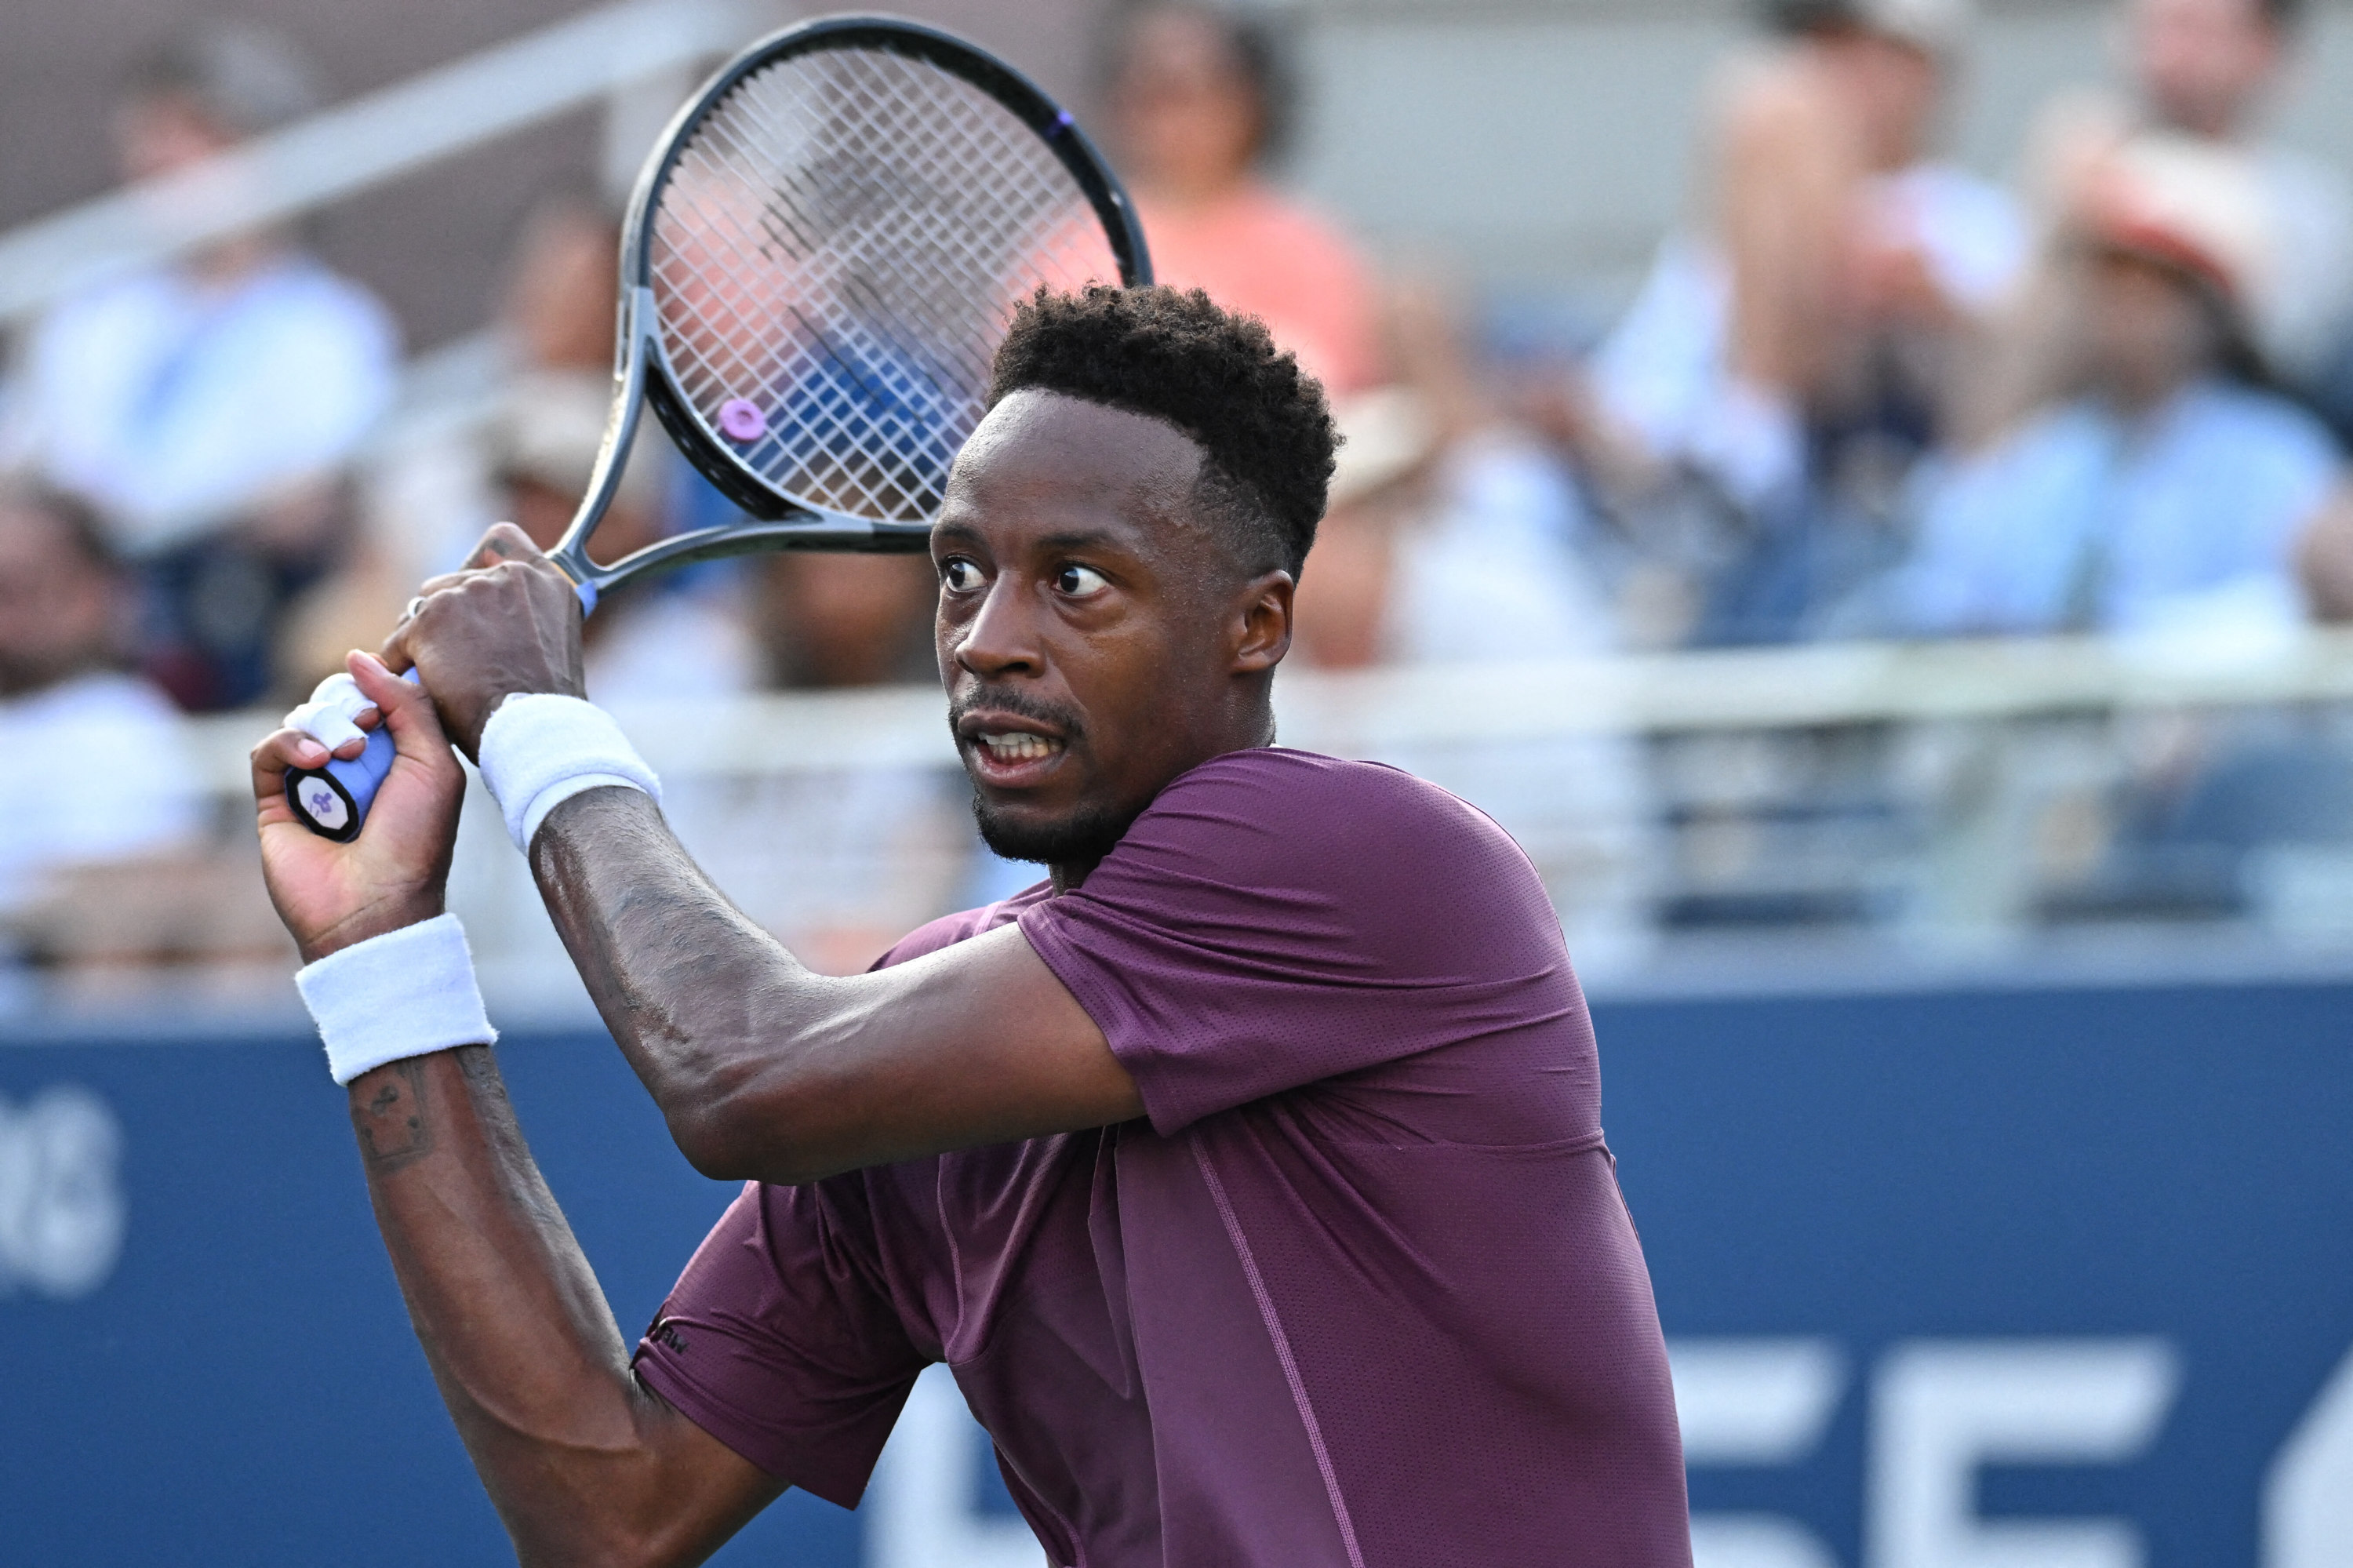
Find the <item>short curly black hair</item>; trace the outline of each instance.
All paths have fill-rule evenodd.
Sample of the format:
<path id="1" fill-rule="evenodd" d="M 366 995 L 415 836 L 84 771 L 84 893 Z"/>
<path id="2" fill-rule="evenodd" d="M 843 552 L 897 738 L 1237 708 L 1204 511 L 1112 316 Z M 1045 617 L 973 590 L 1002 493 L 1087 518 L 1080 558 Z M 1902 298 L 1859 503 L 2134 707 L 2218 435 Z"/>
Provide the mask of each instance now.
<path id="1" fill-rule="evenodd" d="M 1278 568 L 1298 576 L 1324 509 L 1338 438 L 1323 387 L 1276 344 L 1261 321 L 1226 313 L 1199 290 L 1092 285 L 1073 295 L 1043 290 L 1019 306 L 995 359 L 987 406 L 1021 390 L 1042 390 L 1161 419 L 1195 440 L 1206 453 L 1194 502 L 1229 534 L 1245 576 Z"/>

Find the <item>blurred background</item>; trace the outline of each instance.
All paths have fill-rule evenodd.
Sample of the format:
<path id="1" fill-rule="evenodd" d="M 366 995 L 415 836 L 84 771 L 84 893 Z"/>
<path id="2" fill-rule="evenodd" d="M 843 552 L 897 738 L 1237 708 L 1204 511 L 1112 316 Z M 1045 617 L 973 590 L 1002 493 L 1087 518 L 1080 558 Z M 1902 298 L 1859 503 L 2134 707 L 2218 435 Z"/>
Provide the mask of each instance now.
<path id="1" fill-rule="evenodd" d="M 2353 990 L 2353 5 L 2332 0 L 1308 0 L 1248 5 L 968 0 L 901 7 L 995 48 L 1076 110 L 1136 196 L 1159 276 L 1257 315 L 1326 383 L 1347 440 L 1277 699 L 1285 743 L 1408 766 L 1494 814 L 1545 874 L 1601 1023 L 1614 1134 L 1674 1343 L 1704 1566 L 2353 1564 L 2353 1182 L 2343 1029 Z M 317 1085 L 252 848 L 245 749 L 498 517 L 552 541 L 582 493 L 607 411 L 619 207 L 661 124 L 721 56 L 805 12 L 766 1 L 12 0 L 0 22 L 0 1321 L 58 1345 L 0 1432 L 38 1454 L 40 1560 L 497 1560 L 497 1534 L 432 1404 Z M 744 908 L 820 969 L 860 969 L 908 927 L 1031 881 L 977 844 L 932 675 L 925 562 L 813 556 L 710 566 L 617 595 L 589 625 L 589 683 L 660 770 L 678 830 Z M 611 1060 L 520 860 L 478 799 L 454 883 L 500 1024 L 568 1068 L 518 1066 L 519 1098 L 628 1323 L 650 1308 L 723 1197 L 685 1171 Z M 866 1523 L 788 1503 L 726 1561 L 1029 1562 L 951 1388 L 924 1386 Z M 357 1550 L 333 1530 L 356 1452 L 418 1475 L 440 1549 Z M 650 434 L 599 540 L 636 542 L 723 517 L 728 505 Z M 372 1324 L 383 1376 L 340 1360 L 325 1320 Z M 174 1437 L 208 1396 L 241 1438 L 193 1452 Z M 260 1479 L 292 1432 L 321 1459 L 280 1485 Z M 148 1478 L 132 1509 L 90 1488 L 129 1467 Z"/>

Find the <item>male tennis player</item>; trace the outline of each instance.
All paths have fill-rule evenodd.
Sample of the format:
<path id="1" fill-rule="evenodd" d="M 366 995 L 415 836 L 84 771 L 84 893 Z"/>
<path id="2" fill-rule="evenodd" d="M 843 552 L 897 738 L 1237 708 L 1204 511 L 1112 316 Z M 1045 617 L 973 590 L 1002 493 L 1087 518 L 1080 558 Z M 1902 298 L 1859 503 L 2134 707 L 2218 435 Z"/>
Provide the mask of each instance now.
<path id="1" fill-rule="evenodd" d="M 301 980 L 349 1097 L 377 1217 L 437 1382 L 525 1563 L 695 1563 L 789 1485 L 854 1505 L 918 1371 L 944 1360 L 996 1443 L 1008 1483 L 1053 1563 L 1097 1568 L 1388 1568 L 1688 1564 L 1684 1490 L 1669 1374 L 1644 1264 L 1599 1128 L 1596 1048 L 1557 923 L 1523 853 L 1476 810 L 1399 771 L 1273 747 L 1269 682 L 1287 649 L 1293 588 L 1322 508 L 1335 441 L 1321 391 L 1263 332 L 1193 293 L 1100 289 L 1026 306 L 997 359 L 990 412 L 958 459 L 934 535 L 939 661 L 983 832 L 1002 853 L 1045 862 L 1051 878 L 1015 899 L 927 925 L 856 979 L 815 976 L 729 905 L 671 836 L 643 767 L 581 693 L 580 615 L 568 583 L 511 530 L 491 535 L 480 568 L 439 580 L 388 644 L 386 665 L 417 664 L 430 701 L 360 654 L 351 667 L 400 748 L 364 835 L 341 847 L 302 831 L 282 802 L 282 772 L 325 749 L 292 728 L 258 748 L 254 779 L 270 890 L 311 964 Z M 462 943 L 441 909 L 461 779 L 444 736 L 480 760 L 605 1021 L 698 1170 L 748 1181 L 631 1353 L 509 1109 Z"/>

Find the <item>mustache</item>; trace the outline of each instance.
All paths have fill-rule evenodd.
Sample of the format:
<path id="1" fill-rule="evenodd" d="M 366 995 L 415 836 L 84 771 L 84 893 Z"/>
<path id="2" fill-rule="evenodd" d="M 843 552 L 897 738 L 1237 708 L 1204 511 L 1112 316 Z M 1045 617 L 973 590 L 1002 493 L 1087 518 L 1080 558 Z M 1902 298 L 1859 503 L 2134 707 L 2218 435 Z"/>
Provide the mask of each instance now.
<path id="1" fill-rule="evenodd" d="M 1057 727 L 1068 742 L 1075 742 L 1084 731 L 1077 712 L 1039 699 L 1015 687 L 995 688 L 981 686 L 951 700 L 948 720 L 953 733 L 956 733 L 964 719 L 971 714 L 998 714 L 1029 719 Z"/>

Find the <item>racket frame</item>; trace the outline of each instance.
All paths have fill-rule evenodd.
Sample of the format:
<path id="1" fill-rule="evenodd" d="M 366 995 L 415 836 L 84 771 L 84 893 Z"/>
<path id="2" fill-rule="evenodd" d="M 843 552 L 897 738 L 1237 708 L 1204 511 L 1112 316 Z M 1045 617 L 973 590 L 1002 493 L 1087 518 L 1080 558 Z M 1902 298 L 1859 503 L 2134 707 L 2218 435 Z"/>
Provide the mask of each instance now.
<path id="1" fill-rule="evenodd" d="M 1108 164 L 1070 115 L 1026 77 L 950 32 L 895 17 L 850 15 L 816 18 L 784 28 L 741 51 L 673 116 L 638 175 L 620 249 L 621 284 L 613 405 L 586 493 L 551 557 L 578 586 L 585 608 L 593 609 L 599 594 L 641 575 L 701 560 L 778 549 L 913 553 L 928 549 L 930 523 L 881 522 L 821 508 L 781 496 L 714 438 L 681 392 L 665 346 L 651 279 L 654 208 L 696 125 L 748 76 L 798 55 L 841 48 L 873 48 L 923 60 L 978 88 L 1022 121 L 1050 147 L 1086 196 L 1110 243 L 1124 287 L 1153 281 L 1148 250 L 1132 204 Z M 686 460 L 750 519 L 669 536 L 601 567 L 589 558 L 586 546 L 617 490 L 643 410 L 649 406 Z"/>

